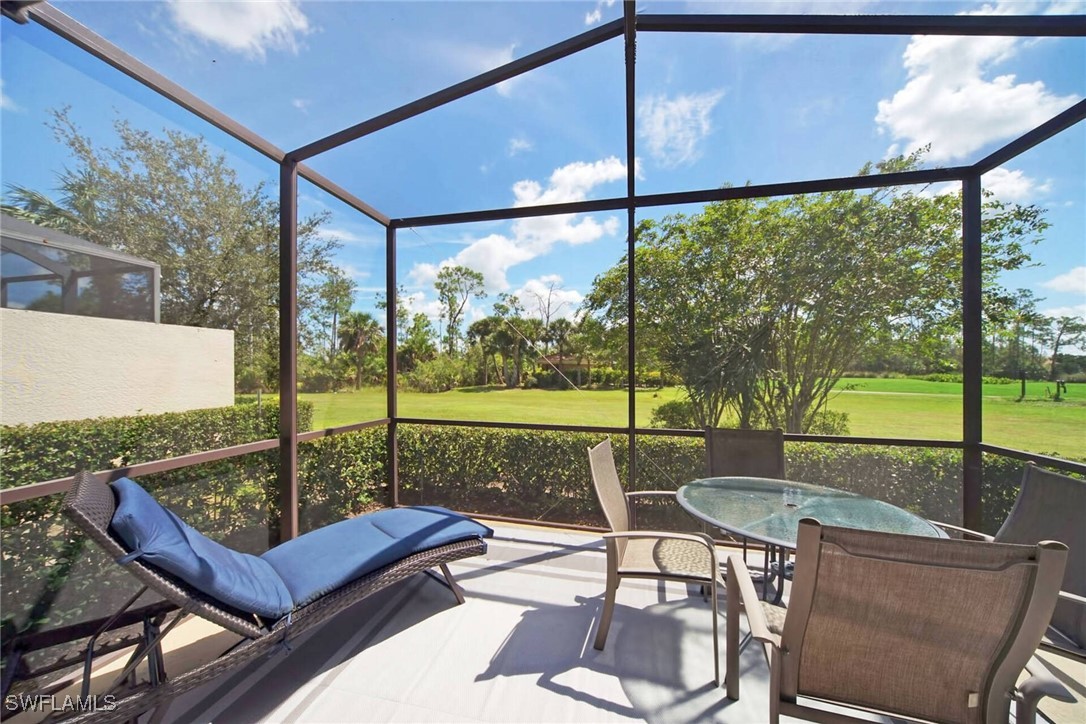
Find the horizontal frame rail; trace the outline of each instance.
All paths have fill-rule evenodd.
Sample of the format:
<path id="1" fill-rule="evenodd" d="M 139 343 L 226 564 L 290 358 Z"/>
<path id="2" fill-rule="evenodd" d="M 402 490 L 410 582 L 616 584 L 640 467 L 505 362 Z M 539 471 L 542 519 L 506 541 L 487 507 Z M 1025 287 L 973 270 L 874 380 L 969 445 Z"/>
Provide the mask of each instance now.
<path id="1" fill-rule="evenodd" d="M 981 452 L 1027 461 L 1032 461 L 1043 467 L 1055 468 L 1063 471 L 1086 475 L 1086 463 L 1076 462 L 1041 454 L 1027 452 L 1011 448 L 1007 448 L 990 444 L 980 443 Z"/>
<path id="2" fill-rule="evenodd" d="M 353 432 L 376 427 L 386 426 L 391 423 L 391 418 L 383 418 L 375 420 L 350 424 L 341 426 L 310 431 L 298 434 L 298 442 L 306 442 L 331 436 Z"/>
<path id="3" fill-rule="evenodd" d="M 93 472 L 93 474 L 108 481 L 113 481 L 123 477 L 134 477 L 171 471 L 206 463 L 222 460 L 277 448 L 279 444 L 278 439 L 268 439 L 219 449 L 142 463 L 124 467 Z M 0 490 L 0 506 L 66 492 L 70 487 L 75 475 L 33 484 Z"/>
<path id="4" fill-rule="evenodd" d="M 28 16 L 39 24 L 230 136 L 275 162 L 280 164 L 287 154 L 265 139 L 113 44 L 46 2 L 28 7 Z M 351 194 L 341 187 L 308 167 L 299 166 L 300 175 L 349 206 L 387 227 L 390 218 Z"/>
<path id="5" fill-rule="evenodd" d="M 637 32 L 825 34 L 870 35 L 929 35 L 1070 37 L 1086 35 L 1086 16 L 1079 16 L 911 15 L 843 15 L 669 14 L 643 14 L 637 16 Z"/>
<path id="6" fill-rule="evenodd" d="M 1086 100 L 1082 100 L 1049 120 L 1022 135 L 978 162 L 972 168 L 974 175 L 982 175 L 1000 166 L 1061 132 L 1082 121 L 1086 116 Z"/>
<path id="7" fill-rule="evenodd" d="M 453 426 L 458 427 L 509 429 L 543 431 L 597 433 L 606 434 L 629 435 L 629 427 L 612 426 L 578 426 L 538 423 L 524 423 L 434 419 L 397 417 L 395 423 L 403 425 Z"/>
<path id="8" fill-rule="evenodd" d="M 974 172 L 971 167 L 959 166 L 945 168 L 827 179 L 741 186 L 670 193 L 635 196 L 632 201 L 635 208 L 744 199 L 752 199 L 832 191 L 873 189 L 896 186 L 915 185 L 960 181 Z M 542 216 L 627 209 L 630 203 L 626 197 L 612 198 L 577 202 L 463 212 L 391 219 L 391 228 L 404 228 L 515 219 Z"/>
<path id="9" fill-rule="evenodd" d="M 279 439 L 267 439 L 225 448 L 141 463 L 121 468 L 97 471 L 93 474 L 110 481 L 125 477 L 133 477 L 173 471 L 192 466 L 274 449 L 279 446 Z M 74 475 L 42 482 L 0 490 L 0 505 L 6 505 L 67 492 L 74 479 Z M 363 422 L 306 432 L 298 436 L 299 443 L 321 438 L 389 424 L 389 417 L 376 420 Z"/>

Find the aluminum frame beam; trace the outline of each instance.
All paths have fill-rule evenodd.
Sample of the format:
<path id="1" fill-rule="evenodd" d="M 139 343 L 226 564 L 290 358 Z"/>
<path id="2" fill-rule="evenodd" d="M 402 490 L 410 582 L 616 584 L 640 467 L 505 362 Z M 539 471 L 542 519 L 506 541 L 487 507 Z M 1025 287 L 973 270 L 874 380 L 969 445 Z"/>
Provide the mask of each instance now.
<path id="1" fill-rule="evenodd" d="M 30 19 L 159 94 L 276 163 L 281 163 L 286 157 L 286 153 L 268 141 L 129 54 L 46 2 L 25 8 Z M 384 226 L 388 225 L 389 217 L 308 167 L 299 164 L 298 174 L 346 204 Z"/>
<path id="2" fill-rule="evenodd" d="M 773 15 L 737 14 L 727 15 L 705 14 L 643 14 L 637 16 L 637 31 L 642 32 L 669 32 L 878 35 L 920 35 L 1069 37 L 1086 35 L 1086 15 L 1042 16 L 990 16 L 872 15 Z"/>
<path id="3" fill-rule="evenodd" d="M 730 187 L 671 193 L 653 194 L 633 197 L 633 206 L 639 208 L 742 199 L 760 198 L 832 191 L 868 189 L 959 181 L 974 172 L 971 166 L 957 166 L 945 168 L 827 179 Z M 523 207 L 495 209 L 392 219 L 389 225 L 395 228 L 421 227 L 513 219 L 564 214 L 626 209 L 630 203 L 628 197 L 615 197 L 604 199 Z"/>
<path id="4" fill-rule="evenodd" d="M 1059 114 L 1007 144 L 981 160 L 972 166 L 972 172 L 979 175 L 991 171 L 1052 137 L 1086 119 L 1086 100 L 1082 100 Z"/>
<path id="5" fill-rule="evenodd" d="M 296 149 L 287 155 L 294 160 L 302 161 L 423 113 L 520 75 L 537 68 L 622 35 L 623 29 L 622 20 L 616 20 L 538 51 L 414 101 Z"/>

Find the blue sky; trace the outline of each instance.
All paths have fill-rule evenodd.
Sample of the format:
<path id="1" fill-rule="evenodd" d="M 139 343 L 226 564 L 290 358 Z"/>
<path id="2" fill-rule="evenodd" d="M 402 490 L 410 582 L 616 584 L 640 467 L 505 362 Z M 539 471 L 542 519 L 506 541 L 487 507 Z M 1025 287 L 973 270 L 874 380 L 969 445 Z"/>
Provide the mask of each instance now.
<path id="1" fill-rule="evenodd" d="M 1053 39 L 678 35 L 642 33 L 638 37 L 637 190 L 651 193 L 851 175 L 866 162 L 931 143 L 928 166 L 956 165 L 974 161 L 1086 96 L 1086 40 Z M 285 150 L 301 145 L 621 16 L 621 2 L 56 2 L 55 6 Z M 380 210 L 394 217 L 617 196 L 625 193 L 623 51 L 619 38 L 310 160 L 311 165 Z M 250 184 L 263 179 L 275 194 L 277 166 L 41 29 L 1 22 L 2 180 L 47 190 L 67 158 L 42 124 L 47 110 L 70 104 L 72 118 L 92 139 L 109 144 L 111 119 L 121 117 L 151 130 L 174 126 L 206 137 Z M 436 316 L 432 279 L 442 264 L 461 263 L 483 272 L 491 298 L 476 303 L 469 318 L 486 315 L 497 292 L 517 293 L 531 313 L 549 294 L 553 313 L 571 315 L 596 276 L 624 253 L 625 218 L 620 214 L 599 214 L 400 231 L 399 276 L 414 309 Z M 1042 205 L 1052 226 L 1034 255 L 1040 266 L 1009 275 L 1007 285 L 1033 290 L 1046 313 L 1086 315 L 1086 128 L 1081 124 L 986 176 L 985 185 L 1004 200 Z M 707 12 L 1086 13 L 1086 2 L 914 3 L 645 3 L 642 12 Z M 328 209 L 333 215 L 327 230 L 344 244 L 338 260 L 357 282 L 357 308 L 370 309 L 384 282 L 384 230 L 305 182 L 300 195 L 303 212 Z M 641 219 L 677 209 L 642 210 Z"/>

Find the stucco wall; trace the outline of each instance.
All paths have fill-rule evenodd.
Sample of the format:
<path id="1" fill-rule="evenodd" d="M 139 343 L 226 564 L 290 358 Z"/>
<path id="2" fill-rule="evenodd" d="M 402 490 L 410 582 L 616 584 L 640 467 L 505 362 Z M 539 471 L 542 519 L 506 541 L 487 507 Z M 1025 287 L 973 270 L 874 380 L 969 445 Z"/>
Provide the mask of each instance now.
<path id="1" fill-rule="evenodd" d="M 228 331 L 0 308 L 0 375 L 0 424 L 10 424 L 156 413 L 233 405 L 233 331 Z"/>

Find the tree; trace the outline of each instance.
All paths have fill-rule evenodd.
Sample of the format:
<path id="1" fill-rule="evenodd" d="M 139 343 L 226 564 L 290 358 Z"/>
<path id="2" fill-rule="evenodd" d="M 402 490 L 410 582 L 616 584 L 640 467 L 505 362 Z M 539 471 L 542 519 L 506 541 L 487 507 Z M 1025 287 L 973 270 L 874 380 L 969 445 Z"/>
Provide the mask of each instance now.
<path id="1" fill-rule="evenodd" d="M 3 212 L 69 233 L 103 246 L 157 262 L 161 268 L 160 315 L 163 323 L 234 330 L 236 379 L 256 378 L 263 387 L 277 385 L 279 208 L 277 201 L 268 195 L 262 183 L 249 187 L 241 182 L 222 154 L 214 154 L 202 138 L 168 129 L 157 135 L 118 119 L 112 124 L 118 140 L 113 146 L 97 145 L 79 131 L 65 109 L 53 112 L 49 123 L 57 140 L 68 148 L 75 165 L 58 173 L 58 198 L 17 185 L 9 185 Z M 298 223 L 299 313 L 303 316 L 312 309 L 318 285 L 332 265 L 330 259 L 339 244 L 319 234 L 327 215 L 309 216 Z"/>
<path id="2" fill-rule="evenodd" d="M 396 311 L 396 338 L 399 345 L 403 344 L 407 338 L 410 319 L 410 312 L 404 302 L 405 296 L 405 290 L 402 285 L 397 287 L 395 291 Z M 386 311 L 388 306 L 386 295 L 378 292 L 376 306 L 379 310 Z"/>
<path id="3" fill-rule="evenodd" d="M 559 364 L 560 366 L 568 350 L 571 335 L 573 334 L 574 326 L 572 322 L 565 318 L 559 317 L 550 322 L 546 327 L 545 340 L 547 344 L 551 345 L 558 357 Z"/>
<path id="4" fill-rule="evenodd" d="M 354 283 L 340 268 L 334 267 L 329 272 L 327 277 L 320 285 L 318 289 L 318 300 L 315 312 L 317 319 L 318 328 L 325 330 L 323 335 L 316 334 L 313 336 L 325 336 L 328 342 L 327 350 L 332 354 L 336 352 L 339 341 L 338 327 L 340 319 L 349 312 L 354 300 Z"/>
<path id="5" fill-rule="evenodd" d="M 455 353 L 460 336 L 459 328 L 466 305 L 472 297 L 481 298 L 485 295 L 484 278 L 480 273 L 464 266 L 446 266 L 439 271 L 434 286 L 444 310 L 446 346 L 446 351 L 450 356 Z"/>
<path id="6" fill-rule="evenodd" d="M 1050 380 L 1055 381 L 1059 379 L 1059 373 L 1058 364 L 1061 347 L 1070 346 L 1081 346 L 1086 340 L 1086 318 L 1070 316 L 1062 316 L 1052 320 L 1051 344 L 1052 352 L 1050 367 Z M 1057 398 L 1060 393 L 1057 389 Z"/>
<path id="7" fill-rule="evenodd" d="M 355 371 L 355 388 L 360 389 L 366 375 L 367 366 L 371 370 L 379 365 L 369 364 L 382 348 L 384 337 L 380 326 L 372 314 L 365 312 L 350 312 L 342 320 L 339 332 L 339 345 L 341 350 L 350 353 L 353 357 L 352 361 Z"/>
<path id="8" fill-rule="evenodd" d="M 433 360 L 437 354 L 433 328 L 428 318 L 423 313 L 415 313 L 412 317 L 402 342 L 397 346 L 397 362 L 399 369 L 403 372 L 410 372 L 420 364 Z"/>
<path id="9" fill-rule="evenodd" d="M 467 332 L 468 343 L 479 348 L 482 357 L 483 375 L 482 383 L 486 385 L 490 384 L 490 370 L 493 366 L 496 378 L 501 375 L 497 359 L 502 350 L 496 332 L 502 327 L 502 320 L 496 316 L 489 316 L 482 319 L 477 320 L 470 325 Z"/>
<path id="10" fill-rule="evenodd" d="M 931 196 L 905 187 L 867 192 L 838 191 L 766 200 L 738 200 L 708 204 L 701 214 L 669 216 L 660 222 L 646 221 L 638 225 L 636 256 L 638 353 L 654 349 L 669 368 L 680 376 L 691 400 L 700 405 L 699 424 L 716 424 L 721 410 L 731 407 L 741 425 L 757 423 L 803 433 L 815 426 L 842 374 L 872 340 L 888 337 L 943 341 L 961 329 L 961 202 L 956 195 Z M 1047 227 L 1038 208 L 1005 205 L 988 196 L 983 206 L 983 284 L 986 311 L 999 314 L 1014 301 L 996 282 L 998 272 L 1019 267 L 1030 259 L 1024 248 Z M 611 329 L 626 324 L 625 260 L 597 279 L 583 307 Z M 919 153 L 882 162 L 873 167 L 884 173 L 912 170 L 919 164 Z"/>
<path id="11" fill-rule="evenodd" d="M 556 298 L 556 292 L 561 291 L 563 287 L 559 277 L 549 276 L 541 280 L 545 287 L 543 291 L 528 291 L 535 303 L 538 315 L 545 327 L 549 327 L 551 323 L 568 303 L 565 299 L 559 302 Z"/>

